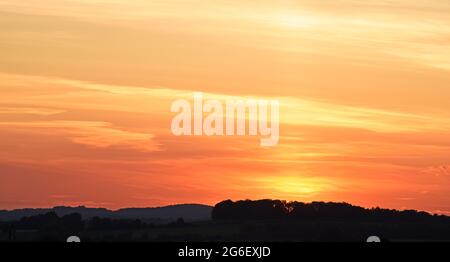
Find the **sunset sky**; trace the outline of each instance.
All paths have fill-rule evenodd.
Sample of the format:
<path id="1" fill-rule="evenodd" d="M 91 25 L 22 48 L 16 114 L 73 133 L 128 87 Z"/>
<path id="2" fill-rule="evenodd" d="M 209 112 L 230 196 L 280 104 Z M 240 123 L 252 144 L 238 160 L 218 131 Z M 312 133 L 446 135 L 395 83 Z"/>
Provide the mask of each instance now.
<path id="1" fill-rule="evenodd" d="M 302 201 L 343 201 L 362 206 L 425 210 L 430 212 L 450 214 L 450 1 L 434 0 L 361 1 L 309 0 L 290 1 L 270 0 L 233 1 L 163 0 L 0 0 L 0 209 L 68 205 L 112 208 L 157 206 L 180 203 L 214 204 L 225 199 L 250 199 L 271 198 Z M 240 98 L 276 99 L 280 101 L 280 140 L 277 147 L 260 148 L 259 137 L 204 137 L 174 136 L 170 130 L 172 102 L 180 98 L 192 99 L 192 92 L 203 92 L 205 96 L 219 99 Z"/>

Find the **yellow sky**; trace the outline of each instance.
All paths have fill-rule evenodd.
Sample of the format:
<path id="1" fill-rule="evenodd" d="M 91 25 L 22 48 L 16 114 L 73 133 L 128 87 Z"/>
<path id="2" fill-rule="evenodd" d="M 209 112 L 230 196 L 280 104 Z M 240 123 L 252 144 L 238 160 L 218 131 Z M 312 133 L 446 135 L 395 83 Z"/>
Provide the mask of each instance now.
<path id="1" fill-rule="evenodd" d="M 120 0 L 87 1 L 79 0 L 0 0 L 0 154 L 0 208 L 34 207 L 66 204 L 110 207 L 151 206 L 185 202 L 213 203 L 228 198 L 277 198 L 306 201 L 318 200 L 347 201 L 358 205 L 421 209 L 435 212 L 450 212 L 450 2 L 437 0 L 362 1 L 256 1 L 219 1 L 173 0 L 168 1 Z M 201 91 L 208 97 L 223 99 L 241 97 L 276 99 L 280 101 L 280 144 L 274 148 L 260 148 L 256 137 L 174 137 L 170 131 L 170 104 L 177 98 L 190 98 L 193 91 Z"/>

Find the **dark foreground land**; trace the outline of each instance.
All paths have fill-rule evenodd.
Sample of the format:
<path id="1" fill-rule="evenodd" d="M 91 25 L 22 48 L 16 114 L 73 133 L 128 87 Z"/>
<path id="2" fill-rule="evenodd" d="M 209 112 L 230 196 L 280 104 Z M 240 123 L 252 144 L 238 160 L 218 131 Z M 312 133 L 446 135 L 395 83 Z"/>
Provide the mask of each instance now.
<path id="1" fill-rule="evenodd" d="M 183 207 L 185 212 L 189 211 L 189 215 L 184 217 L 182 213 L 171 210 L 176 217 L 168 217 L 166 213 L 164 219 L 149 217 L 145 210 L 135 211 L 136 218 L 130 218 L 131 214 L 126 214 L 124 218 L 108 215 L 106 217 L 82 215 L 80 213 L 58 214 L 54 211 L 22 217 L 16 220 L 0 222 L 0 241 L 65 241 L 68 236 L 77 235 L 85 242 L 92 242 L 104 241 L 108 242 L 123 241 L 308 241 L 351 241 L 360 242 L 372 235 L 380 236 L 383 241 L 450 241 L 450 217 L 411 210 L 402 211 L 383 209 L 367 209 L 343 203 L 331 203 L 315 202 L 308 204 L 297 202 L 288 202 L 276 200 L 242 201 L 233 202 L 228 200 L 218 203 L 210 212 L 207 206 L 193 208 L 203 213 L 197 215 L 193 213 L 192 208 Z M 204 216 L 205 210 L 211 213 L 209 217 Z"/>

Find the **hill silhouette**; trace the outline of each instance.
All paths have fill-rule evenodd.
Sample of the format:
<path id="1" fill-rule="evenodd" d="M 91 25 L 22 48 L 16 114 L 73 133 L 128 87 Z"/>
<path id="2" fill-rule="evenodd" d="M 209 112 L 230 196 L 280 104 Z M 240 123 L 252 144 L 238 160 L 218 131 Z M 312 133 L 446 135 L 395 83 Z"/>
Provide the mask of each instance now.
<path id="1" fill-rule="evenodd" d="M 81 215 L 82 219 L 90 219 L 94 217 L 117 219 L 140 219 L 147 220 L 151 219 L 170 220 L 175 220 L 181 217 L 182 218 L 187 221 L 198 220 L 209 220 L 211 215 L 212 207 L 210 206 L 198 204 L 180 204 L 168 206 L 147 208 L 126 208 L 113 211 L 105 208 L 90 208 L 82 206 L 76 207 L 59 206 L 51 208 L 23 209 L 9 210 L 0 210 L 0 221 L 8 221 L 19 220 L 24 217 L 40 215 L 53 212 L 58 216 L 63 216 L 74 213 L 77 213 Z"/>

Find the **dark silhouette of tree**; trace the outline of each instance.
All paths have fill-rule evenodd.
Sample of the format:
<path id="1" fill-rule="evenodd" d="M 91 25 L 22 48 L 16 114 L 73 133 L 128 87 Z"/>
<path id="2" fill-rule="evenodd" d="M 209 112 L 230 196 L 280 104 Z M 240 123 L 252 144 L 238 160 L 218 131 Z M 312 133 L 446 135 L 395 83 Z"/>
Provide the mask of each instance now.
<path id="1" fill-rule="evenodd" d="M 123 230 L 138 229 L 144 226 L 146 226 L 138 219 L 116 219 L 106 218 L 94 217 L 89 221 L 88 225 L 88 229 L 91 230 Z"/>
<path id="2" fill-rule="evenodd" d="M 285 217 L 289 212 L 288 206 L 287 206 L 285 201 L 275 200 L 270 200 L 267 199 L 263 200 L 258 200 L 256 201 L 246 200 L 234 202 L 230 200 L 227 200 L 219 203 L 213 208 L 212 215 L 212 219 L 223 219 L 227 220 L 244 219 L 280 219 Z"/>
<path id="3" fill-rule="evenodd" d="M 230 200 L 223 201 L 215 205 L 212 212 L 212 220 L 266 220 L 281 219 L 311 221 L 350 221 L 383 222 L 401 222 L 405 223 L 410 222 L 450 222 L 449 218 L 445 216 L 432 215 L 426 212 L 419 212 L 415 210 L 406 210 L 402 211 L 377 208 L 367 209 L 346 203 L 322 202 L 303 203 L 301 202 L 289 202 L 278 200 L 266 200 L 255 200 L 257 201 L 243 200 L 234 202 Z"/>
<path id="4" fill-rule="evenodd" d="M 58 226 L 59 218 L 55 212 L 48 212 L 48 213 L 36 215 L 37 216 L 23 217 L 19 222 L 19 224 L 21 228 L 26 229 L 50 229 L 55 227 Z"/>
<path id="5" fill-rule="evenodd" d="M 66 230 L 74 232 L 74 233 L 82 231 L 84 227 L 84 222 L 81 215 L 77 213 L 71 213 L 73 214 L 69 214 L 62 217 L 61 220 L 62 225 Z"/>

